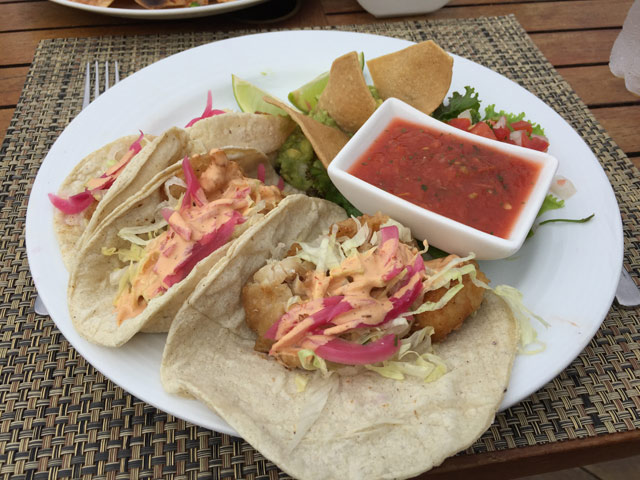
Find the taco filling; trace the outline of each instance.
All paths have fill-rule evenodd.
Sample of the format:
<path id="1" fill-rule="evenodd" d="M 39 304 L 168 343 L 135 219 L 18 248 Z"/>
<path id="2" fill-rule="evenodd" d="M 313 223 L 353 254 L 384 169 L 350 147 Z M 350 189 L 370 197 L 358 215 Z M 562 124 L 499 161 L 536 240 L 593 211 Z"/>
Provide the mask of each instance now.
<path id="1" fill-rule="evenodd" d="M 244 230 L 240 227 L 251 215 L 264 214 L 273 209 L 284 196 L 280 188 L 266 185 L 260 180 L 244 176 L 238 164 L 228 159 L 223 150 L 212 150 L 208 156 L 194 156 L 191 160 L 185 157 L 182 163 L 182 178 L 173 177 L 170 187 L 170 197 L 176 199 L 174 205 L 161 208 L 162 220 L 145 230 L 149 237 L 145 240 L 135 234 L 135 229 L 122 229 L 118 235 L 132 241 L 130 249 L 103 249 L 103 253 L 109 255 L 117 253 L 121 260 L 130 260 L 130 264 L 121 271 L 119 280 L 120 290 L 114 302 L 118 324 L 141 313 L 147 306 L 150 300 L 164 293 L 173 285 L 183 280 L 199 262 L 240 234 Z"/>
<path id="2" fill-rule="evenodd" d="M 430 341 L 442 341 L 451 331 L 460 327 L 465 319 L 479 308 L 483 300 L 486 278 L 471 259 L 452 256 L 442 259 L 424 261 L 408 230 L 385 216 L 379 214 L 350 219 L 333 226 L 330 234 L 320 238 L 315 243 L 295 243 L 283 260 L 268 264 L 256 272 L 252 280 L 245 285 L 242 296 L 247 325 L 258 335 L 254 349 L 267 353 L 288 367 L 326 368 L 326 362 L 345 365 L 363 365 L 385 376 L 401 378 L 403 373 L 422 377 L 427 381 L 439 363 L 430 353 Z"/>
<path id="3" fill-rule="evenodd" d="M 88 217 L 90 217 L 97 204 L 129 163 L 140 151 L 142 147 L 141 143 L 145 135 L 141 131 L 139 137 L 129 147 L 122 157 L 112 165 L 98 177 L 91 178 L 86 182 L 84 191 L 70 196 L 66 198 L 52 193 L 48 194 L 50 200 L 53 205 L 65 215 L 72 215 L 86 212 Z"/>

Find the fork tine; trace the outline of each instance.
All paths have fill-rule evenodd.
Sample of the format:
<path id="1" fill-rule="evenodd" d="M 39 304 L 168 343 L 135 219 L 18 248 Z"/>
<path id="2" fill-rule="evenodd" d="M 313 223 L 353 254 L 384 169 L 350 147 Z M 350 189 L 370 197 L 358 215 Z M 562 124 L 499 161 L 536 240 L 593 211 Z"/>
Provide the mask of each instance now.
<path id="1" fill-rule="evenodd" d="M 109 82 L 109 61 L 105 62 L 105 76 L 104 85 L 105 83 L 104 89 L 105 93 L 110 87 Z"/>
<path id="2" fill-rule="evenodd" d="M 91 100 L 89 99 L 91 98 L 90 87 L 91 82 L 90 81 L 90 64 L 91 63 L 87 62 L 86 67 L 85 79 L 84 94 L 82 107 L 83 109 L 87 107 Z"/>
<path id="3" fill-rule="evenodd" d="M 114 85 L 119 82 L 119 69 L 117 59 L 114 63 L 115 76 L 114 81 Z"/>
<path id="4" fill-rule="evenodd" d="M 98 61 L 95 61 L 95 73 L 94 94 L 94 99 L 95 101 L 98 97 L 100 93 L 100 83 L 98 65 Z"/>

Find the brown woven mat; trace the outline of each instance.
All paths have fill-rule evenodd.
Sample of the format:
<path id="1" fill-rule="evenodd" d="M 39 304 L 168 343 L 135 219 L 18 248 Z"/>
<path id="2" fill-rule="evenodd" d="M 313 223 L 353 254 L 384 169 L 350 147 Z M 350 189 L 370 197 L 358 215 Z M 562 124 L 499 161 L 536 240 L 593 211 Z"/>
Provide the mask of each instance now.
<path id="1" fill-rule="evenodd" d="M 203 429 L 166 414 L 124 392 L 89 365 L 64 339 L 51 319 L 33 314 L 35 293 L 25 253 L 24 224 L 29 190 L 41 162 L 52 143 L 81 108 L 82 74 L 86 60 L 118 58 L 124 75 L 171 54 L 211 41 L 257 31 L 232 32 L 51 40 L 40 43 L 14 116 L 0 151 L 1 205 L 0 294 L 2 302 L 0 352 L 0 475 L 3 479 L 52 478 L 283 478 L 287 477 L 243 440 Z M 471 454 L 632 430 L 640 427 L 640 357 L 639 310 L 626 311 L 613 307 L 599 332 L 586 349 L 564 372 L 527 400 L 499 415 L 493 425 L 467 452 Z M 548 103 L 578 131 L 600 159 L 618 196 L 625 230 L 625 261 L 635 276 L 640 275 L 640 245 L 638 172 L 588 111 L 583 103 L 540 53 L 513 16 L 477 19 L 350 26 L 342 29 L 379 34 L 417 41 L 433 38 L 446 49 L 494 69 L 522 85 Z"/>

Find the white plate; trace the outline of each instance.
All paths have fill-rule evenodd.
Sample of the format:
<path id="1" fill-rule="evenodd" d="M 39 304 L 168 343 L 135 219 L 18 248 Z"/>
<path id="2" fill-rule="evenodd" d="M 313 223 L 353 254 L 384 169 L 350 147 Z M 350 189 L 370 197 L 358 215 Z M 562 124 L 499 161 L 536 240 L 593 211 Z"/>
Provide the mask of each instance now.
<path id="1" fill-rule="evenodd" d="M 76 162 L 95 149 L 118 137 L 139 131 L 158 134 L 171 125 L 182 126 L 203 111 L 207 90 L 212 90 L 215 108 L 237 108 L 230 85 L 232 73 L 283 99 L 290 91 L 328 69 L 334 58 L 351 50 L 362 51 L 370 58 L 406 47 L 410 42 L 385 37 L 347 32 L 297 31 L 261 34 L 220 41 L 189 50 L 160 61 L 123 80 L 100 97 L 74 119 L 56 141 L 44 161 L 34 183 L 27 211 L 26 231 L 27 251 L 34 282 L 45 304 L 58 327 L 80 354 L 105 375 L 130 393 L 173 415 L 220 432 L 235 433 L 225 422 L 197 402 L 165 394 L 159 380 L 159 368 L 165 335 L 140 334 L 120 349 L 101 348 L 85 341 L 73 330 L 66 304 L 67 273 L 63 266 L 52 226 L 53 211 L 46 194 L 55 191 Z M 609 310 L 620 273 L 623 251 L 621 219 L 613 191 L 597 159 L 575 131 L 547 105 L 513 82 L 484 67 L 456 56 L 451 90 L 461 91 L 469 83 L 476 87 L 484 106 L 494 103 L 501 109 L 516 112 L 526 110 L 528 117 L 543 125 L 551 143 L 550 153 L 560 159 L 559 173 L 571 179 L 579 191 L 558 214 L 566 218 L 581 218 L 595 212 L 595 218 L 587 224 L 552 224 L 541 227 L 516 255 L 509 259 L 481 264 L 494 285 L 507 283 L 521 290 L 528 307 L 551 323 L 549 330 L 536 326 L 547 350 L 537 355 L 517 357 L 510 384 L 502 405 L 508 407 L 523 399 L 552 379 L 578 355 L 595 333 Z"/>
<path id="2" fill-rule="evenodd" d="M 49 0 L 55 3 L 65 6 L 90 12 L 111 16 L 127 18 L 159 20 L 176 19 L 184 19 L 201 17 L 221 14 L 249 7 L 259 3 L 265 2 L 267 0 L 236 0 L 228 2 L 194 7 L 175 8 L 151 10 L 141 7 L 131 0 L 131 8 L 100 7 L 66 0 Z"/>

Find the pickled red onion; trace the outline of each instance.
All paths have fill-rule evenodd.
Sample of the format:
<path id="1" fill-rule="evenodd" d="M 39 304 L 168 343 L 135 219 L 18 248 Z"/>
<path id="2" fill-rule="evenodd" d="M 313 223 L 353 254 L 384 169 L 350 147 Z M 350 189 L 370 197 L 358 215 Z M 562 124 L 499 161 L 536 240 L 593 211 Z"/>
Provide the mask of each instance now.
<path id="1" fill-rule="evenodd" d="M 201 120 L 215 115 L 224 114 L 225 112 L 221 110 L 213 109 L 212 106 L 212 94 L 210 89 L 207 94 L 207 101 L 205 109 L 202 115 L 193 119 L 186 124 L 185 128 L 191 127 L 192 125 Z"/>
<path id="2" fill-rule="evenodd" d="M 130 150 L 134 151 L 134 155 L 140 152 L 141 148 L 142 150 L 141 142 L 144 136 L 143 132 L 139 129 L 140 135 L 136 141 L 135 141 L 130 145 L 129 150 Z"/>
<path id="3" fill-rule="evenodd" d="M 342 302 L 344 296 L 334 296 L 318 299 L 322 308 L 306 318 L 311 318 L 314 320 L 306 331 L 310 330 L 327 323 L 337 316 L 353 308 L 346 302 Z M 294 314 L 296 310 L 292 309 L 281 317 L 278 321 L 274 322 L 264 335 L 266 339 L 276 340 L 277 333 L 281 322 L 285 321 Z M 313 302 L 318 300 L 313 300 Z"/>
<path id="4" fill-rule="evenodd" d="M 94 198 L 89 191 L 85 191 L 67 198 L 66 199 L 54 194 L 49 193 L 48 196 L 52 204 L 63 213 L 69 215 L 80 213 L 90 206 L 93 202 Z"/>
<path id="5" fill-rule="evenodd" d="M 257 168 L 257 177 L 260 182 L 265 183 L 266 175 L 265 168 L 264 164 L 260 163 Z"/>
<path id="6" fill-rule="evenodd" d="M 134 151 L 130 158 L 118 165 L 114 171 L 108 170 L 99 177 L 100 181 L 97 186 L 91 189 L 86 189 L 82 192 L 67 198 L 63 198 L 54 194 L 48 194 L 51 203 L 63 213 L 68 215 L 80 213 L 90 206 L 94 202 L 93 192 L 109 189 L 112 185 L 119 174 L 129 162 L 142 148 L 140 143 L 144 135 L 140 129 L 140 134 L 139 138 L 131 144 L 128 151 Z"/>
<path id="7" fill-rule="evenodd" d="M 182 163 L 183 170 L 185 177 L 185 181 L 187 188 L 182 201 L 181 209 L 185 209 L 194 201 L 198 206 L 202 206 L 207 201 L 204 193 L 190 163 L 189 157 L 185 156 Z"/>
<path id="8" fill-rule="evenodd" d="M 235 226 L 242 223 L 246 220 L 240 213 L 233 211 L 229 219 L 223 224 L 213 231 L 203 236 L 201 240 L 193 246 L 189 256 L 178 265 L 177 265 L 172 274 L 166 276 L 163 281 L 164 285 L 168 288 L 184 279 L 189 274 L 196 264 L 227 243 L 232 236 Z"/>
<path id="9" fill-rule="evenodd" d="M 374 364 L 388 359 L 394 355 L 399 349 L 399 342 L 394 334 L 389 334 L 373 342 L 363 345 L 349 342 L 340 338 L 335 338 L 324 344 L 317 347 L 315 351 L 317 355 L 325 360 L 341 364 L 356 365 Z"/>

